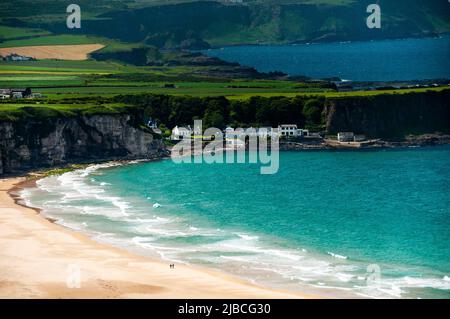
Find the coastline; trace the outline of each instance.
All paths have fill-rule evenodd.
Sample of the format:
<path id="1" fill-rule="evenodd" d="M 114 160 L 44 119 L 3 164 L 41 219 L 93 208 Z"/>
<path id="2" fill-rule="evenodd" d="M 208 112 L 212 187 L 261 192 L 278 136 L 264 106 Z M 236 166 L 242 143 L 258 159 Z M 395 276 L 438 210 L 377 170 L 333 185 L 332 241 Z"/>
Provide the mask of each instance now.
<path id="1" fill-rule="evenodd" d="M 175 269 L 171 269 L 168 262 L 140 256 L 119 248 L 96 242 L 82 234 L 65 228 L 40 215 L 38 210 L 18 204 L 13 193 L 19 189 L 32 186 L 34 182 L 21 177 L 0 178 L 0 264 L 0 297 L 5 298 L 152 298 L 163 299 L 167 298 L 184 299 L 204 298 L 209 299 L 219 298 L 232 299 L 253 298 L 257 299 L 316 298 L 321 297 L 293 292 L 288 292 L 261 287 L 224 273 L 196 266 L 176 265 Z M 81 288 L 68 288 L 67 282 L 70 278 L 70 270 L 74 265 L 79 269 L 81 277 Z"/>
<path id="2" fill-rule="evenodd" d="M 377 39 L 365 39 L 358 37 L 351 39 L 343 40 L 341 39 L 320 38 L 299 41 L 287 42 L 278 42 L 256 43 L 247 42 L 233 44 L 213 45 L 206 49 L 194 49 L 190 51 L 207 51 L 210 49 L 218 49 L 231 47 L 248 46 L 262 47 L 267 46 L 289 46 L 304 45 L 327 44 L 353 42 L 381 41 L 394 40 L 423 39 L 428 39 L 439 38 L 447 36 L 450 36 L 450 33 L 446 32 L 442 33 L 430 34 L 425 34 L 405 36 L 398 37 L 400 36 L 389 37 Z"/>

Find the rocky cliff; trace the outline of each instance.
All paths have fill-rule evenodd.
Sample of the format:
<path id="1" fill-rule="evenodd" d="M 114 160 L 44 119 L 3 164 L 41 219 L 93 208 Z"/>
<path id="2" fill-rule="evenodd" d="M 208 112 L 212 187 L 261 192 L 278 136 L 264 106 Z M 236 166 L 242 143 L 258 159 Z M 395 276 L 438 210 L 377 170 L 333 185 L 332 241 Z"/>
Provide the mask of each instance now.
<path id="1" fill-rule="evenodd" d="M 12 173 L 36 168 L 47 167 L 69 163 L 116 159 L 147 159 L 159 157 L 165 153 L 165 149 L 161 139 L 155 139 L 147 128 L 136 126 L 136 118 L 131 114 L 103 114 L 101 115 L 45 118 L 41 117 L 21 119 L 13 121 L 0 121 L 0 174 Z"/>
<path id="2" fill-rule="evenodd" d="M 450 133 L 450 89 L 440 92 L 429 91 L 424 93 L 396 94 L 390 94 L 371 96 L 336 98 L 327 100 L 322 114 L 328 133 L 335 134 L 339 132 L 350 131 L 372 137 L 390 138 L 401 137 L 410 134 L 421 134 L 437 132 Z"/>

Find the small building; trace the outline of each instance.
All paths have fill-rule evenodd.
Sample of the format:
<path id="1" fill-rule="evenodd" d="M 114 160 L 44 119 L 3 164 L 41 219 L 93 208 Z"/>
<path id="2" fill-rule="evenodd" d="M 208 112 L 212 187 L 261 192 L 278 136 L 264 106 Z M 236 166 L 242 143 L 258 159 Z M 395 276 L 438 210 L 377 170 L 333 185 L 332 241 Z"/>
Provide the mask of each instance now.
<path id="1" fill-rule="evenodd" d="M 147 124 L 148 127 L 155 133 L 159 135 L 162 135 L 162 130 L 158 128 L 158 124 L 157 121 L 150 118 Z"/>
<path id="2" fill-rule="evenodd" d="M 354 137 L 354 141 L 357 142 L 363 142 L 367 140 L 366 136 L 364 135 L 355 135 Z"/>
<path id="3" fill-rule="evenodd" d="M 229 126 L 223 131 L 223 132 L 225 140 L 230 139 L 245 139 L 245 137 L 249 134 L 250 130 L 253 130 L 254 133 L 256 131 L 253 129 L 246 129 L 248 130 L 242 129 L 235 129 Z"/>
<path id="4" fill-rule="evenodd" d="M 190 128 L 180 127 L 176 126 L 172 131 L 171 139 L 174 140 L 180 140 L 193 137 L 192 136 L 192 131 Z"/>
<path id="5" fill-rule="evenodd" d="M 152 129 L 156 129 L 158 128 L 157 121 L 150 118 L 147 124 L 148 127 Z"/>
<path id="6" fill-rule="evenodd" d="M 193 128 L 192 129 L 189 125 L 188 128 L 191 131 L 192 135 L 193 135 L 198 137 L 203 135 L 203 133 L 201 125 L 197 124 L 193 126 L 195 127 Z"/>
<path id="7" fill-rule="evenodd" d="M 352 132 L 340 132 L 337 137 L 339 142 L 353 142 L 355 137 L 354 133 Z"/>
<path id="8" fill-rule="evenodd" d="M 34 58 L 29 56 L 25 56 L 14 53 L 7 55 L 5 58 L 6 61 L 30 61 L 34 60 Z"/>
<path id="9" fill-rule="evenodd" d="M 265 139 L 270 138 L 274 138 L 279 137 L 279 133 L 278 129 L 270 127 L 262 127 L 257 130 L 257 134 L 259 138 L 263 138 Z"/>
<path id="10" fill-rule="evenodd" d="M 21 92 L 12 92 L 11 98 L 15 99 L 19 99 L 24 98 L 23 93 Z"/>
<path id="11" fill-rule="evenodd" d="M 308 132 L 308 135 L 305 137 L 312 138 L 322 138 L 322 134 L 319 132 Z"/>
<path id="12" fill-rule="evenodd" d="M 0 98 L 3 99 L 7 99 L 11 98 L 11 89 L 0 89 Z"/>
<path id="13" fill-rule="evenodd" d="M 267 139 L 268 138 L 274 138 L 278 136 L 278 134 L 277 129 L 276 129 L 269 127 L 254 128 L 252 127 L 245 129 L 235 129 L 229 126 L 223 131 L 223 132 L 226 139 L 229 138 L 236 138 L 255 137 Z"/>
<path id="14" fill-rule="evenodd" d="M 271 127 L 262 127 L 257 129 L 256 130 L 256 134 L 258 138 L 260 138 L 267 139 L 270 135 L 271 137 L 272 129 Z"/>
<path id="15" fill-rule="evenodd" d="M 11 89 L 0 89 L 0 95 L 1 99 L 7 99 L 11 98 Z"/>
<path id="16" fill-rule="evenodd" d="M 297 137 L 298 135 L 298 129 L 297 125 L 293 124 L 283 124 L 278 127 L 279 132 L 281 136 L 286 137 Z"/>
<path id="17" fill-rule="evenodd" d="M 0 89 L 0 94 L 10 95 L 8 96 L 11 98 L 26 98 L 31 96 L 32 94 L 32 92 L 30 88 L 14 88 L 12 89 Z"/>
<path id="18" fill-rule="evenodd" d="M 32 93 L 30 88 L 17 88 L 15 89 L 0 89 L 0 95 L 2 99 L 13 98 L 27 98 L 32 96 Z"/>
<path id="19" fill-rule="evenodd" d="M 45 96 L 40 93 L 33 93 L 28 97 L 33 98 L 44 98 Z"/>
<path id="20" fill-rule="evenodd" d="M 239 138 L 229 138 L 225 139 L 225 144 L 227 148 L 229 148 L 240 149 L 245 148 L 246 144 L 245 141 Z"/>
<path id="21" fill-rule="evenodd" d="M 305 129 L 298 129 L 297 136 L 304 137 L 310 136 L 308 135 L 310 134 L 309 130 Z"/>
<path id="22" fill-rule="evenodd" d="M 232 126 L 227 126 L 225 130 L 223 131 L 225 138 L 231 138 L 235 136 L 235 132 L 234 128 L 230 127 Z"/>

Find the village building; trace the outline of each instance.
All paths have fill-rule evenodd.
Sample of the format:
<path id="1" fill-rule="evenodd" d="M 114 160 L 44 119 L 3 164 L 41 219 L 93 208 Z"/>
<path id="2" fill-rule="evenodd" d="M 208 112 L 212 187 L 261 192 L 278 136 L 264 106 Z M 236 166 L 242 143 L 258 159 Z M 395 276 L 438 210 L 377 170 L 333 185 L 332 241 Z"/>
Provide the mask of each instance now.
<path id="1" fill-rule="evenodd" d="M 283 124 L 278 127 L 280 135 L 284 137 L 297 137 L 298 135 L 298 129 L 297 125 L 293 124 Z"/>
<path id="2" fill-rule="evenodd" d="M 353 132 L 339 132 L 337 138 L 339 142 L 353 142 L 355 138 L 355 136 Z"/>
<path id="3" fill-rule="evenodd" d="M 198 125 L 194 125 L 194 126 L 192 129 L 191 126 L 188 126 L 188 129 L 191 130 L 192 135 L 194 136 L 198 136 L 198 137 L 203 135 L 203 133 L 202 128 L 200 124 L 196 124 Z"/>
<path id="4" fill-rule="evenodd" d="M 321 138 L 323 137 L 321 133 L 319 132 L 310 132 L 309 130 L 308 135 L 305 135 L 305 137 L 310 138 Z"/>
<path id="5" fill-rule="evenodd" d="M 10 54 L 3 58 L 7 61 L 29 61 L 36 60 L 32 57 L 28 56 L 19 55 L 15 53 L 11 53 L 13 54 Z"/>
<path id="6" fill-rule="evenodd" d="M 253 137 L 264 138 L 264 139 L 277 137 L 278 135 L 277 129 L 276 129 L 269 127 L 254 128 L 252 127 L 245 129 L 235 129 L 229 126 L 223 131 L 225 138 L 232 138 Z"/>
<path id="7" fill-rule="evenodd" d="M 32 96 L 32 92 L 30 88 L 18 88 L 14 89 L 0 89 L 0 96 L 2 99 L 13 98 L 18 98 L 16 99 L 23 98 L 27 98 Z"/>
<path id="8" fill-rule="evenodd" d="M 33 93 L 28 97 L 33 98 L 44 98 L 45 96 L 40 93 Z"/>
<path id="9" fill-rule="evenodd" d="M 305 129 L 298 129 L 297 136 L 304 137 L 308 137 L 310 134 L 309 130 Z"/>
<path id="10" fill-rule="evenodd" d="M 245 148 L 245 141 L 239 138 L 228 138 L 230 139 L 226 139 L 225 143 L 227 148 L 231 148 L 238 149 Z"/>
<path id="11" fill-rule="evenodd" d="M 150 118 L 147 124 L 148 127 L 152 129 L 157 129 L 158 127 L 157 121 Z"/>
<path id="12" fill-rule="evenodd" d="M 272 128 L 268 127 L 261 127 L 256 130 L 256 135 L 260 138 L 266 139 L 267 138 L 271 135 L 272 131 Z"/>
<path id="13" fill-rule="evenodd" d="M 235 129 L 230 126 L 227 126 L 225 130 L 223 131 L 225 138 L 231 138 L 235 136 Z"/>
<path id="14" fill-rule="evenodd" d="M 192 136 L 192 130 L 190 127 L 186 128 L 184 127 L 180 127 L 176 126 L 172 131 L 171 139 L 174 140 L 181 140 L 187 138 L 191 138 Z"/>

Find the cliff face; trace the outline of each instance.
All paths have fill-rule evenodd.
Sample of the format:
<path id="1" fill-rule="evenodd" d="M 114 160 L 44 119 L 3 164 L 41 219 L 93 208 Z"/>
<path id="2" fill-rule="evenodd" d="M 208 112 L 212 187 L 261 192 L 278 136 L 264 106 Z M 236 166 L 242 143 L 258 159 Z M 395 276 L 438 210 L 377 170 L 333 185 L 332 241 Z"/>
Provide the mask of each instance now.
<path id="1" fill-rule="evenodd" d="M 25 119 L 16 121 L 6 121 L 0 122 L 0 174 L 8 173 L 42 167 L 48 167 L 67 163 L 114 159 L 133 159 L 156 158 L 165 152 L 164 146 L 161 140 L 153 138 L 153 135 L 144 129 L 133 126 L 133 116 L 126 114 L 112 114 L 110 115 L 102 115 L 48 118 Z"/>
<path id="2" fill-rule="evenodd" d="M 446 133 L 450 133 L 450 90 L 440 92 L 433 92 L 406 94 L 398 94 L 380 95 L 369 97 L 353 97 L 333 99 L 327 100 L 322 115 L 326 124 L 327 133 L 334 134 L 339 132 L 350 131 L 360 134 L 364 134 L 370 137 L 382 137 L 386 138 L 401 137 L 408 134 L 420 134 L 437 132 Z"/>

